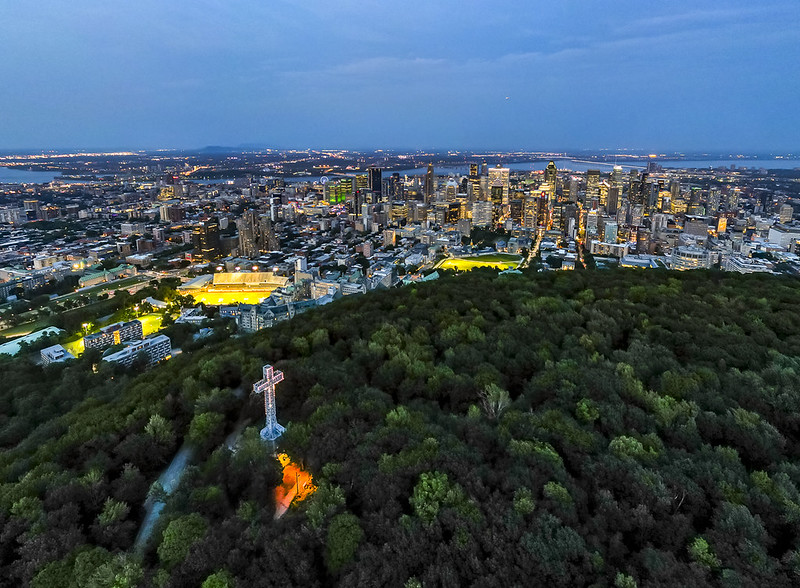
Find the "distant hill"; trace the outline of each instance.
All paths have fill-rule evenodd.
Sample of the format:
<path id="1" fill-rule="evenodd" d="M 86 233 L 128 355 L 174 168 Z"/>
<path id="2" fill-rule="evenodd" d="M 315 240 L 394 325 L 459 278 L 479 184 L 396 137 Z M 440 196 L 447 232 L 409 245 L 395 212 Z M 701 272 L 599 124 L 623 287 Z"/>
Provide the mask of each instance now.
<path id="1" fill-rule="evenodd" d="M 101 585 L 102 578 L 116 578 L 117 585 L 208 586 L 791 586 L 800 584 L 800 293 L 797 280 L 782 277 L 628 270 L 498 274 L 479 269 L 429 283 L 345 298 L 253 335 L 203 344 L 142 375 L 103 365 L 94 373 L 91 358 L 44 370 L 21 361 L 0 361 L 4 376 L 0 428 L 0 575 L 10 583 L 40 586 Z M 237 399 L 235 389 L 249 391 L 265 362 L 275 365 L 287 378 L 278 387 L 278 420 L 288 427 L 280 448 L 313 473 L 316 492 L 276 521 L 272 488 L 281 481 L 280 465 L 257 439 L 257 426 L 246 428 L 235 453 L 220 446 L 243 417 L 258 425 L 264 410 L 258 398 Z M 129 554 L 147 490 L 184 440 L 195 446 L 195 463 L 171 497 L 142 558 Z M 51 418 L 28 436 L 14 436 L 17 419 L 52 403 Z M 57 388 L 86 391 L 82 398 L 60 403 Z"/>

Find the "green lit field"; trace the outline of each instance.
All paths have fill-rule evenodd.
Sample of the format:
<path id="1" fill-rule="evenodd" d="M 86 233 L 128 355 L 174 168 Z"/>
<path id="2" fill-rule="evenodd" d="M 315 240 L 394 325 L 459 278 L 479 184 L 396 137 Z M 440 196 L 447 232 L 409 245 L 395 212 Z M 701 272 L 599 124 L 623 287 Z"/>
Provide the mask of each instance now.
<path id="1" fill-rule="evenodd" d="M 477 267 L 490 267 L 502 270 L 517 268 L 522 261 L 522 257 L 517 255 L 497 253 L 499 254 L 491 254 L 459 258 L 453 258 L 445 259 L 437 265 L 437 268 L 461 270 L 470 270 Z"/>
<path id="2" fill-rule="evenodd" d="M 149 313 L 138 318 L 138 320 L 142 322 L 143 330 L 143 334 L 145 337 L 156 332 L 160 329 L 163 317 L 163 313 Z"/>
<path id="3" fill-rule="evenodd" d="M 142 323 L 143 335 L 146 337 L 154 333 L 158 332 L 162 324 L 163 314 L 159 313 L 150 313 L 137 318 Z M 75 340 L 66 342 L 62 344 L 66 350 L 76 357 L 80 356 L 84 351 L 83 338 L 80 337 Z"/>
<path id="4" fill-rule="evenodd" d="M 187 291 L 186 294 L 191 294 L 196 302 L 214 306 L 219 305 L 229 305 L 239 303 L 252 304 L 256 304 L 271 294 L 271 289 L 258 290 L 250 289 L 241 290 L 193 291 Z"/>

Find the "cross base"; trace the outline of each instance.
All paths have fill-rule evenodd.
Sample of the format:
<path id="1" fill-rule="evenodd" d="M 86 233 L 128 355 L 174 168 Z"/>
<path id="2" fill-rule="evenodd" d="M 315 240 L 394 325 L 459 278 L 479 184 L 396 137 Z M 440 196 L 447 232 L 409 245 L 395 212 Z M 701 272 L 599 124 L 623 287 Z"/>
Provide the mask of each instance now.
<path id="1" fill-rule="evenodd" d="M 274 441 L 280 437 L 286 428 L 275 422 L 273 426 L 267 426 L 260 431 L 260 436 L 262 440 L 269 441 Z"/>

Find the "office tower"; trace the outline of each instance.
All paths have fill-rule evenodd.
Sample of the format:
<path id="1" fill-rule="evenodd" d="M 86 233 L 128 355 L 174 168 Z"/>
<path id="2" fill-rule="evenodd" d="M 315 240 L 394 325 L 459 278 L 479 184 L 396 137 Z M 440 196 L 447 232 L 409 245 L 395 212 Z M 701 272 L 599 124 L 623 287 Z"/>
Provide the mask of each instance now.
<path id="1" fill-rule="evenodd" d="M 510 180 L 509 176 L 510 172 L 509 168 L 503 168 L 499 164 L 494 168 L 490 168 L 488 173 L 489 179 L 489 184 L 492 190 L 499 183 L 502 187 L 502 205 L 507 204 L 509 197 Z M 494 202 L 494 194 L 492 198 Z"/>
<path id="2" fill-rule="evenodd" d="M 603 223 L 603 241 L 609 243 L 616 243 L 618 235 L 618 227 L 617 223 L 612 221 L 608 221 Z"/>
<path id="3" fill-rule="evenodd" d="M 606 203 L 606 210 L 607 214 L 611 215 L 615 215 L 619 204 L 620 195 L 621 189 L 621 185 L 613 185 L 609 188 Z"/>
<path id="4" fill-rule="evenodd" d="M 714 215 L 719 209 L 721 202 L 721 191 L 717 188 L 711 188 L 709 192 L 708 203 L 709 212 Z"/>
<path id="5" fill-rule="evenodd" d="M 565 234 L 567 230 L 566 206 L 563 204 L 555 204 L 552 208 L 552 228 L 559 230 L 563 234 Z"/>
<path id="6" fill-rule="evenodd" d="M 381 194 L 382 190 L 382 169 L 378 167 L 369 167 L 368 170 L 368 174 L 369 190 L 375 193 Z"/>
<path id="7" fill-rule="evenodd" d="M 257 212 L 253 210 L 245 210 L 241 218 L 237 219 L 236 223 L 239 237 L 239 255 L 246 257 L 257 257 L 259 254 L 259 249 L 257 243 Z"/>
<path id="8" fill-rule="evenodd" d="M 259 215 L 259 246 L 262 252 L 276 251 L 280 249 L 280 245 L 276 235 L 269 215 Z"/>
<path id="9" fill-rule="evenodd" d="M 617 210 L 617 221 L 618 225 L 623 225 L 628 223 L 628 215 L 630 206 L 627 199 L 623 198 L 620 203 Z"/>
<path id="10" fill-rule="evenodd" d="M 403 197 L 403 184 L 400 177 L 400 174 L 396 172 L 393 172 L 390 178 L 390 187 L 389 194 L 391 200 L 401 200 Z"/>
<path id="11" fill-rule="evenodd" d="M 448 202 L 455 202 L 458 190 L 458 185 L 453 177 L 449 178 L 445 188 L 445 200 Z"/>
<path id="12" fill-rule="evenodd" d="M 579 178 L 576 176 L 571 176 L 569 186 L 569 194 L 568 198 L 569 202 L 575 203 L 578 201 L 579 193 Z"/>
<path id="13" fill-rule="evenodd" d="M 510 200 L 510 217 L 514 223 L 522 225 L 524 220 L 524 204 L 523 206 L 524 199 L 519 198 L 515 198 Z"/>
<path id="14" fill-rule="evenodd" d="M 424 193 L 424 200 L 426 204 L 430 203 L 434 195 L 435 191 L 435 183 L 434 168 L 432 163 L 429 163 L 427 169 L 425 178 Z"/>
<path id="15" fill-rule="evenodd" d="M 546 183 L 552 184 L 554 191 L 555 191 L 557 184 L 557 168 L 554 161 L 550 161 L 546 167 L 544 175 L 544 179 Z"/>
<path id="16" fill-rule="evenodd" d="M 788 204 L 785 204 L 780 207 L 779 212 L 779 222 L 783 224 L 791 222 L 793 215 L 794 210 L 792 206 Z"/>
<path id="17" fill-rule="evenodd" d="M 676 180 L 672 180 L 669 187 L 671 200 L 675 200 L 680 199 L 681 194 L 680 189 L 680 183 Z"/>
<path id="18" fill-rule="evenodd" d="M 539 193 L 537 208 L 537 226 L 542 228 L 549 229 L 551 224 L 551 215 L 552 211 L 550 203 L 545 193 Z"/>
<path id="19" fill-rule="evenodd" d="M 239 235 L 239 254 L 244 257 L 257 257 L 263 253 L 279 249 L 279 243 L 274 231 L 270 216 L 266 214 L 259 215 L 256 210 L 246 210 L 240 219 L 236 222 Z"/>
<path id="20" fill-rule="evenodd" d="M 632 194 L 634 194 L 638 189 L 638 173 L 635 169 L 631 169 L 628 175 L 628 179 L 627 190 L 624 194 L 627 199 L 630 199 Z"/>
<path id="21" fill-rule="evenodd" d="M 649 173 L 643 171 L 639 187 L 639 195 L 635 203 L 636 205 L 640 206 L 643 215 L 647 215 L 649 211 L 651 188 L 651 184 L 648 180 Z M 633 224 L 638 226 L 641 222 Z"/>
<path id="22" fill-rule="evenodd" d="M 471 202 L 483 199 L 481 184 L 481 177 L 479 171 L 479 164 L 470 164 L 470 170 L 468 178 L 468 194 Z"/>
<path id="23" fill-rule="evenodd" d="M 493 220 L 493 207 L 491 201 L 479 201 L 474 204 L 472 212 L 472 225 L 476 227 L 486 227 L 491 225 Z"/>
<path id="24" fill-rule="evenodd" d="M 523 204 L 523 223 L 524 228 L 536 228 L 538 213 L 538 196 L 534 193 L 530 193 L 525 196 Z"/>
<path id="25" fill-rule="evenodd" d="M 668 218 L 666 214 L 654 214 L 651 218 L 651 229 L 653 234 L 657 233 L 667 228 L 667 222 Z"/>
<path id="26" fill-rule="evenodd" d="M 624 180 L 624 174 L 622 166 L 615 165 L 612 172 L 611 177 L 610 186 L 618 188 L 620 194 L 622 193 Z"/>
<path id="27" fill-rule="evenodd" d="M 599 202 L 604 208 L 607 204 L 608 194 L 610 187 L 608 182 L 604 180 L 600 182 L 599 187 Z"/>
<path id="28" fill-rule="evenodd" d="M 630 211 L 630 226 L 641 226 L 643 217 L 643 206 L 638 204 L 631 206 Z"/>
<path id="29" fill-rule="evenodd" d="M 741 192 L 740 188 L 737 187 L 730 191 L 728 195 L 727 202 L 728 209 L 729 211 L 738 209 Z"/>
<path id="30" fill-rule="evenodd" d="M 671 195 L 669 191 L 665 190 L 662 190 L 658 192 L 654 211 L 662 212 L 671 208 Z"/>
<path id="31" fill-rule="evenodd" d="M 490 188 L 490 195 L 492 204 L 493 216 L 493 221 L 495 224 L 499 223 L 502 216 L 502 212 L 504 189 L 501 179 L 495 179 Z"/>
<path id="32" fill-rule="evenodd" d="M 600 194 L 600 174 L 599 170 L 588 170 L 586 178 L 586 198 L 589 202 L 592 198 L 599 198 Z"/>
<path id="33" fill-rule="evenodd" d="M 647 172 L 643 172 L 640 179 L 634 185 L 633 181 L 630 188 L 628 200 L 632 206 L 642 206 L 646 203 L 647 195 L 649 191 L 647 180 L 648 175 Z"/>
<path id="34" fill-rule="evenodd" d="M 209 220 L 203 221 L 199 226 L 195 227 L 194 232 L 196 240 L 195 243 L 202 258 L 208 261 L 212 260 L 220 255 L 219 221 L 215 218 Z"/>
<path id="35" fill-rule="evenodd" d="M 480 175 L 483 176 L 487 176 L 488 174 L 488 162 L 484 161 L 481 166 L 481 170 Z"/>
<path id="36" fill-rule="evenodd" d="M 457 223 L 460 217 L 461 211 L 461 205 L 457 202 L 448 202 L 446 206 L 445 217 L 445 223 L 449 224 L 453 224 Z"/>
<path id="37" fill-rule="evenodd" d="M 586 212 L 586 218 L 585 222 L 586 232 L 587 236 L 593 236 L 597 235 L 598 231 L 598 211 L 595 209 L 591 209 Z"/>

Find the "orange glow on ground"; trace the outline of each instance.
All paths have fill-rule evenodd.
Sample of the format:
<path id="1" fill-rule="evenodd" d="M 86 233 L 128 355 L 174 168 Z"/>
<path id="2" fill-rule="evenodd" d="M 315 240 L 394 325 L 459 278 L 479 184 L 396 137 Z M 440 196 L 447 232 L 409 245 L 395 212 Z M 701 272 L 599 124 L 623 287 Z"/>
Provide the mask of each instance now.
<path id="1" fill-rule="evenodd" d="M 302 469 L 300 466 L 291 461 L 287 454 L 282 453 L 277 456 L 283 470 L 283 482 L 275 490 L 276 511 L 275 518 L 280 518 L 288 509 L 293 502 L 299 502 L 305 499 L 316 490 L 311 473 Z"/>

